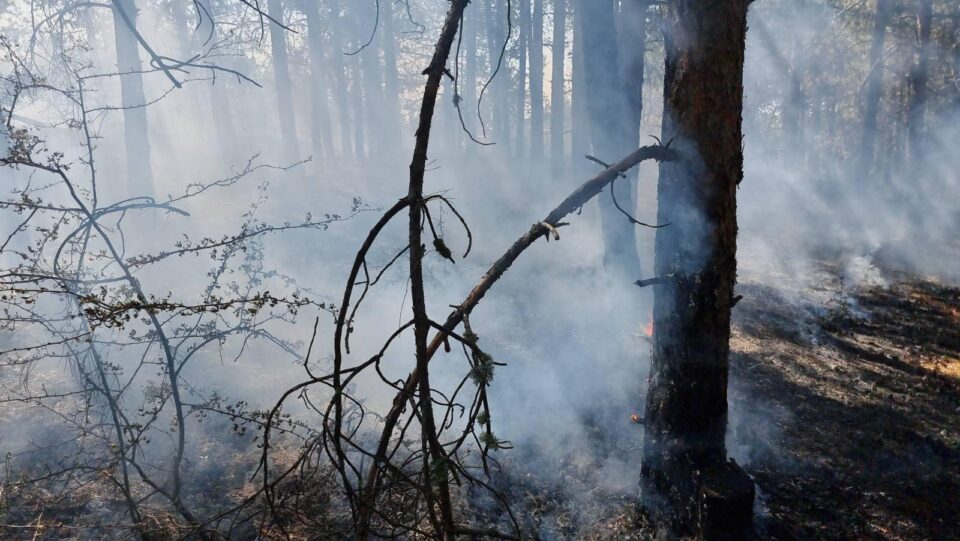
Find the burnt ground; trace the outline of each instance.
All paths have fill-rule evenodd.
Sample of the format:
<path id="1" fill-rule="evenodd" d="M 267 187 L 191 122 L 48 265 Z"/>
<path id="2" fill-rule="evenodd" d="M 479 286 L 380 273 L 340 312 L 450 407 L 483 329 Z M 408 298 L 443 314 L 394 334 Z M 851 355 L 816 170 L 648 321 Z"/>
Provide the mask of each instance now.
<path id="1" fill-rule="evenodd" d="M 737 288 L 745 297 L 737 309 L 731 365 L 733 448 L 759 487 L 760 536 L 772 539 L 960 539 L 960 289 L 894 272 L 886 286 L 844 291 L 838 282 L 833 292 L 824 291 L 820 303 L 788 298 L 773 288 L 747 284 Z"/>

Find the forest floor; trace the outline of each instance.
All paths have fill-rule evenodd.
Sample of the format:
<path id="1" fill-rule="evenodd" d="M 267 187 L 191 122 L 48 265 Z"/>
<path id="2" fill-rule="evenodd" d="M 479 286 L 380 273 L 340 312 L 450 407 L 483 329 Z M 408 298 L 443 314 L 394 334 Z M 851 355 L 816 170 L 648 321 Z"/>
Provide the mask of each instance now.
<path id="1" fill-rule="evenodd" d="M 731 396 L 729 451 L 756 481 L 758 538 L 782 540 L 831 539 L 937 540 L 960 539 L 960 287 L 902 272 L 884 270 L 882 283 L 863 287 L 843 287 L 842 270 L 822 264 L 817 273 L 818 290 L 792 291 L 780 284 L 771 287 L 769 274 L 759 284 L 746 280 L 736 288 L 744 297 L 735 310 L 730 374 Z M 523 514 L 537 518 L 535 528 L 547 534 L 542 539 L 643 540 L 651 537 L 630 496 L 597 495 L 586 512 L 574 501 L 559 501 L 548 486 L 527 487 Z M 591 474 L 570 466 L 565 483 L 592 491 Z M 582 470 L 603 467 L 599 462 Z"/>
<path id="2" fill-rule="evenodd" d="M 837 294 L 826 310 L 800 310 L 772 289 L 748 284 L 738 289 L 744 296 L 734 332 L 731 380 L 739 412 L 733 427 L 740 443 L 750 448 L 746 467 L 758 485 L 763 537 L 774 539 L 960 539 L 960 288 L 902 273 L 886 273 L 888 284 Z"/>

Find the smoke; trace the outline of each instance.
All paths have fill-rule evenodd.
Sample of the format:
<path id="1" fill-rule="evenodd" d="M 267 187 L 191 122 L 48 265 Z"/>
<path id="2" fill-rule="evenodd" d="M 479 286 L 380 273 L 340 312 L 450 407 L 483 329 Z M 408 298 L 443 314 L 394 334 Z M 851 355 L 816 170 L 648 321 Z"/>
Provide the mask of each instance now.
<path id="1" fill-rule="evenodd" d="M 846 284 L 857 287 L 885 286 L 884 264 L 960 280 L 955 262 L 939 255 L 943 245 L 956 242 L 960 197 L 959 110 L 931 97 L 927 152 L 921 161 L 880 157 L 886 165 L 867 178 L 856 178 L 861 84 L 869 69 L 862 20 L 854 25 L 830 3 L 764 0 L 751 7 L 744 85 L 745 178 L 739 190 L 739 257 L 741 282 L 769 284 L 797 303 L 823 300 L 800 294 L 823 277 L 816 272 L 823 260 L 839 261 Z M 317 302 L 338 303 L 352 258 L 378 213 L 406 193 L 406 168 L 423 68 L 442 14 L 434 3 L 411 2 L 411 22 L 402 6 L 387 1 L 396 29 L 402 125 L 386 136 L 383 74 L 369 72 L 385 62 L 376 46 L 349 56 L 373 25 L 373 10 L 347 8 L 353 27 L 310 29 L 300 12 L 289 13 L 293 107 L 304 163 L 287 172 L 265 168 L 182 206 L 191 216 L 153 215 L 143 219 L 129 245 L 167 246 L 184 238 L 219 238 L 236 230 L 253 215 L 264 223 L 298 222 L 308 213 L 349 215 L 357 197 L 367 209 L 325 231 L 310 229 L 273 234 L 263 242 L 256 287 L 270 291 L 292 290 L 290 278 Z M 560 242 L 537 243 L 507 272 L 470 320 L 485 349 L 499 362 L 491 391 L 493 425 L 500 439 L 513 441 L 522 467 L 560 485 L 571 462 L 589 457 L 591 482 L 614 495 L 635 493 L 643 429 L 629 418 L 642 411 L 649 350 L 641 329 L 652 308 L 644 290 L 612 280 L 602 271 L 603 247 L 598 207 L 591 202 L 562 229 Z M 235 6 L 216 4 L 215 20 L 235 22 L 213 45 L 175 28 L 169 6 L 141 0 L 139 17 L 145 38 L 163 51 L 214 51 L 209 59 L 262 83 L 262 88 L 222 71 L 194 68 L 179 91 L 160 73 L 145 74 L 149 134 L 157 197 L 184 192 L 190 183 L 236 175 L 256 153 L 256 163 L 290 166 L 279 132 L 269 51 L 261 46 L 257 17 Z M 472 254 L 454 264 L 432 254 L 425 263 L 428 309 L 437 321 L 459 302 L 502 251 L 582 181 L 590 166 L 576 156 L 555 176 L 547 162 L 530 159 L 504 132 L 491 129 L 491 147 L 471 143 L 461 129 L 451 86 L 445 86 L 434 127 L 426 191 L 448 195 L 473 230 Z M 228 341 L 203 350 L 181 373 L 200 397 L 215 393 L 262 408 L 305 377 L 300 364 L 316 316 L 319 320 L 313 359 L 321 371 L 331 357 L 332 321 L 327 312 L 310 308 L 292 322 L 277 321 L 270 328 L 275 337 L 296 345 L 294 354 L 264 340 L 242 345 Z M 405 258 L 400 258 L 377 286 L 357 316 L 349 363 L 374 356 L 388 335 L 410 317 Z M 91 106 L 103 108 L 96 121 L 96 167 L 104 197 L 115 202 L 125 193 L 123 125 L 117 79 L 90 79 Z M 171 259 L 139 278 L 153 294 L 201 299 L 215 261 L 191 256 Z M 310 153 L 312 106 L 308 33 L 322 31 L 322 62 L 345 64 L 344 72 L 324 71 L 322 104 L 329 116 L 330 155 Z M 88 25 L 97 36 L 90 49 L 71 52 L 84 73 L 112 72 L 116 66 L 108 14 L 92 11 L 69 20 L 73 31 Z M 39 100 L 21 112 L 41 127 L 51 149 L 63 150 L 76 164 L 82 155 L 77 135 L 57 124 L 73 114 L 68 103 Z M 646 59 L 642 137 L 661 133 L 662 38 L 652 29 Z M 200 427 L 191 421 L 191 465 L 213 477 L 223 472 L 210 449 L 230 448 L 237 437 L 224 425 Z M 899 113 L 890 97 L 910 74 L 905 37 L 894 34 L 886 70 L 881 126 L 894 125 Z M 392 345 L 382 363 L 387 378 L 402 379 L 412 367 L 412 341 L 404 336 Z M 395 392 L 372 375 L 358 380 L 356 391 L 374 412 L 388 409 Z M 655 216 L 655 167 L 645 163 L 638 172 L 636 216 Z M 402 219 L 386 230 L 373 249 L 374 268 L 387 264 L 406 241 Z M 54 439 L 54 429 L 22 428 L 4 439 L 5 449 L 14 453 Z M 455 387 L 465 369 L 455 352 L 434 361 L 436 386 Z M 452 214 L 440 214 L 440 233 L 456 256 L 466 251 L 466 236 Z M 6 9 L 1 32 L 26 40 L 24 2 L 12 2 Z M 752 437 L 733 435 L 730 450 L 741 461 L 751 460 L 746 438 L 772 439 L 776 428 L 758 421 Z M 652 269 L 653 231 L 637 229 L 642 269 Z M 34 413 L 10 410 L 0 422 L 4 428 L 35 426 Z M 159 383 L 158 374 L 140 377 L 127 403 L 144 402 L 143 389 Z M 5 186 L 31 182 L 26 171 L 0 170 Z M 340 102 L 336 92 L 340 77 L 348 100 L 363 95 L 369 110 Z M 514 96 L 492 95 L 482 110 L 494 127 L 493 104 Z M 509 88 L 516 60 L 509 53 L 500 79 Z M 741 408 L 731 406 L 731 427 L 743 427 Z M 170 452 L 169 444 L 156 442 L 154 462 Z M 235 146 L 222 149 L 224 129 L 235 133 Z M 938 66 L 953 52 L 940 47 L 933 56 Z M 15 226 L 18 218 L 4 208 L 3 225 Z M 488 57 L 479 63 L 481 79 L 490 76 Z M 484 24 L 479 5 L 472 5 L 475 26 Z M 878 134 L 881 146 L 899 144 L 888 134 Z M 8 149 L 6 132 L 0 130 L 0 154 Z M 949 89 L 944 71 L 931 82 Z M 252 278 L 238 274 L 229 279 L 248 286 Z M 302 405 L 290 404 L 290 412 L 305 414 Z M 122 340 L 117 333 L 101 338 L 106 342 Z M 477 105 L 463 104 L 465 116 Z"/>

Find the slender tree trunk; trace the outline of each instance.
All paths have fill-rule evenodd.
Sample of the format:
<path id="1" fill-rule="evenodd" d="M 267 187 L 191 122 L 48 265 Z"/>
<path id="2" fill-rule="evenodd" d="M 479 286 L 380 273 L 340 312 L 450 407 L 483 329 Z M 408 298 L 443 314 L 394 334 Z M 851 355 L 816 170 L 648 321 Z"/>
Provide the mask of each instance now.
<path id="1" fill-rule="evenodd" d="M 230 92 L 228 92 L 227 77 L 217 76 L 214 83 L 208 85 L 208 95 L 219 151 L 224 165 L 231 163 L 235 156 L 238 146 L 236 131 L 234 127 Z M 215 7 L 209 0 L 197 0 L 199 4 L 205 9 L 195 34 L 200 47 L 217 45 L 220 41 L 217 25 L 211 18 L 215 18 L 217 14 Z M 218 59 L 218 63 L 223 63 L 224 59 Z"/>
<path id="2" fill-rule="evenodd" d="M 579 0 L 573 5 L 572 77 L 571 114 L 571 167 L 573 171 L 582 172 L 586 171 L 586 165 L 583 155 L 589 153 L 590 139 L 590 132 L 587 119 L 586 101 L 587 75 L 585 71 L 585 61 L 582 16 L 582 8 Z"/>
<path id="3" fill-rule="evenodd" d="M 301 5 L 306 19 L 307 29 L 307 42 L 309 49 L 311 112 L 311 134 L 312 148 L 315 158 L 323 159 L 333 154 L 330 127 L 329 99 L 327 87 L 324 83 L 324 46 L 322 37 L 319 7 L 317 2 L 313 0 L 302 0 Z"/>
<path id="4" fill-rule="evenodd" d="M 870 65 L 868 78 L 863 99 L 863 124 L 861 140 L 858 174 L 859 179 L 863 180 L 871 171 L 875 162 L 876 150 L 877 123 L 880 107 L 880 100 L 882 95 L 883 75 L 885 61 L 883 48 L 887 29 L 892 10 L 892 0 L 877 0 L 877 9 L 869 58 Z"/>
<path id="5" fill-rule="evenodd" d="M 557 176 L 562 169 L 565 161 L 564 144 L 564 126 L 565 104 L 564 87 L 565 71 L 566 4 L 566 0 L 554 0 L 552 51 L 552 64 L 550 110 L 550 134 L 551 160 L 554 176 Z"/>
<path id="6" fill-rule="evenodd" d="M 626 31 L 620 33 L 621 41 L 622 76 L 625 83 L 628 121 L 628 125 L 632 127 L 633 137 L 632 141 L 634 146 L 639 146 L 639 130 L 642 119 L 643 105 L 643 91 L 645 76 L 645 61 L 647 30 L 646 18 L 650 0 L 625 0 L 622 5 L 621 13 L 624 23 L 622 28 Z"/>
<path id="7" fill-rule="evenodd" d="M 342 38 L 342 31 L 344 22 L 340 6 L 340 0 L 328 0 L 328 7 L 330 16 L 331 48 L 331 53 L 330 57 L 332 70 L 335 102 L 334 107 L 338 114 L 338 128 L 339 142 L 342 156 L 349 158 L 354 155 L 351 138 L 350 105 L 348 98 L 346 64 L 344 60 L 344 42 Z"/>
<path id="8" fill-rule="evenodd" d="M 292 96 L 292 88 L 289 70 L 289 64 L 286 46 L 286 30 L 275 24 L 270 24 L 271 51 L 272 55 L 274 72 L 274 79 L 282 141 L 284 158 L 289 164 L 301 158 L 293 109 Z M 267 6 L 270 17 L 278 21 L 284 21 L 284 10 L 281 0 L 268 0 Z"/>
<path id="9" fill-rule="evenodd" d="M 499 6 L 505 9 L 505 5 L 492 2 L 483 2 L 487 35 L 487 42 L 489 65 L 489 74 L 493 74 L 499 63 L 501 68 L 491 83 L 485 98 L 491 105 L 492 118 L 491 123 L 493 135 L 497 143 L 505 147 L 511 147 L 511 135 L 509 131 L 509 120 L 508 115 L 510 99 L 509 92 L 509 68 L 507 58 L 500 59 L 504 42 L 507 38 L 507 14 L 496 7 Z"/>
<path id="10" fill-rule="evenodd" d="M 146 103 L 142 74 L 142 67 L 137 39 L 124 19 L 124 13 L 128 20 L 136 24 L 138 12 L 134 0 L 121 0 L 114 5 L 113 16 L 118 71 L 120 75 L 121 93 L 121 105 L 123 112 L 127 178 L 126 187 L 129 196 L 152 196 L 154 192 Z"/>
<path id="11" fill-rule="evenodd" d="M 629 152 L 637 146 L 638 126 L 630 117 L 626 88 L 621 78 L 618 46 L 614 23 L 613 3 L 607 1 L 579 0 L 579 17 L 582 28 L 584 55 L 584 74 L 588 83 L 586 90 L 586 107 L 588 112 L 593 154 L 601 160 L 610 161 Z M 631 281 L 640 274 L 640 261 L 637 253 L 635 227 L 615 206 L 611 198 L 605 197 L 599 199 L 604 246 L 603 265 L 611 279 L 623 282 Z M 635 207 L 635 193 L 633 183 L 625 182 L 616 184 L 616 193 L 621 207 L 632 214 Z"/>
<path id="12" fill-rule="evenodd" d="M 530 134 L 531 157 L 538 161 L 543 158 L 544 132 L 544 117 L 543 96 L 544 92 L 543 77 L 544 68 L 543 49 L 543 0 L 533 0 L 532 30 L 530 36 L 529 52 L 530 58 L 530 99 L 531 105 Z"/>
<path id="13" fill-rule="evenodd" d="M 658 222 L 671 224 L 658 230 L 656 240 L 656 274 L 666 280 L 655 286 L 654 341 L 646 406 L 646 432 L 642 470 L 642 499 L 659 532 L 669 538 L 692 535 L 705 539 L 742 539 L 752 520 L 753 485 L 744 472 L 726 460 L 727 390 L 730 325 L 736 275 L 736 192 L 742 176 L 742 86 L 748 0 L 708 2 L 701 0 L 670 0 L 666 12 L 663 141 L 672 140 L 682 159 L 661 165 L 658 189 Z"/>
<path id="14" fill-rule="evenodd" d="M 515 110 L 513 117 L 515 123 L 515 141 L 512 147 L 518 156 L 525 156 L 527 143 L 526 132 L 526 107 L 528 60 L 528 45 L 530 38 L 531 17 L 530 12 L 530 0 L 519 0 L 519 17 L 518 40 L 516 46 L 518 58 L 518 67 Z"/>
<path id="15" fill-rule="evenodd" d="M 394 141 L 385 139 L 382 128 L 384 120 L 383 107 L 386 99 L 384 95 L 383 84 L 383 71 L 377 42 L 373 41 L 368 47 L 356 55 L 360 72 L 363 92 L 362 108 L 365 123 L 364 152 L 365 157 L 373 148 L 384 148 L 388 142 Z M 375 4 L 371 2 L 357 2 L 354 7 L 355 13 L 354 18 L 357 30 L 356 35 L 358 40 L 365 42 L 373 30 L 373 22 L 377 17 Z M 385 8 L 389 6 L 389 2 L 379 6 L 382 15 Z M 378 19 L 378 26 L 383 24 L 383 16 Z M 382 28 L 377 28 L 377 32 L 383 32 Z"/>
<path id="16" fill-rule="evenodd" d="M 917 28 L 917 51 L 915 63 L 911 71 L 910 80 L 912 93 L 908 113 L 908 128 L 909 132 L 908 149 L 911 162 L 918 163 L 922 161 L 926 132 L 926 118 L 929 70 L 929 61 L 931 53 L 931 31 L 933 15 L 933 0 L 919 0 L 916 22 Z"/>
<path id="17" fill-rule="evenodd" d="M 394 17 L 393 2 L 389 2 L 385 5 L 381 3 L 381 14 L 382 28 L 381 32 L 384 64 L 384 93 L 385 97 L 384 106 L 385 112 L 384 116 L 386 124 L 383 129 L 385 138 L 389 140 L 395 140 L 400 137 L 403 123 L 403 118 L 400 100 L 400 80 L 397 62 L 395 22 Z M 469 59 L 475 59 L 476 50 L 475 45 L 469 48 L 467 54 Z"/>

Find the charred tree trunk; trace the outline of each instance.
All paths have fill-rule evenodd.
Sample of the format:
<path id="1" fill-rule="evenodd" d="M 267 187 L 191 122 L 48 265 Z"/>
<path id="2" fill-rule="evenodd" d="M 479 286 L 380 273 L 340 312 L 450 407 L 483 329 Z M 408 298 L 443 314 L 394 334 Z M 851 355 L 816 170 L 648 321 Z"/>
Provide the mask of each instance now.
<path id="1" fill-rule="evenodd" d="M 877 9 L 869 58 L 869 73 L 863 100 L 863 123 L 858 172 L 858 176 L 861 181 L 872 171 L 876 155 L 876 145 L 877 125 L 882 91 L 883 75 L 885 60 L 883 48 L 887 29 L 892 10 L 892 0 L 877 0 Z"/>
<path id="2" fill-rule="evenodd" d="M 309 50 L 310 89 L 311 115 L 311 132 L 312 150 L 315 157 L 324 158 L 332 154 L 332 146 L 330 126 L 329 102 L 327 88 L 324 82 L 323 72 L 325 65 L 324 60 L 320 16 L 318 3 L 312 0 L 303 0 L 302 7 L 305 16 L 307 27 L 307 43 Z"/>
<path id="3" fill-rule="evenodd" d="M 551 160 L 555 177 L 559 173 L 565 163 L 564 142 L 564 123 L 565 107 L 564 84 L 566 20 L 566 0 L 554 0 L 552 51 L 552 64 L 550 110 L 550 134 Z"/>
<path id="4" fill-rule="evenodd" d="M 578 16 L 583 36 L 584 74 L 588 83 L 585 96 L 590 128 L 593 154 L 602 160 L 608 161 L 625 154 L 637 146 L 638 125 L 630 120 L 626 88 L 621 78 L 618 47 L 614 23 L 613 3 L 608 1 L 580 0 L 578 6 Z M 599 200 L 604 246 L 603 264 L 608 276 L 617 281 L 626 281 L 640 273 L 640 263 L 637 251 L 634 225 L 617 210 L 611 198 L 604 197 Z M 633 183 L 621 183 L 617 188 L 617 196 L 623 207 L 632 213 L 635 205 L 635 194 Z"/>
<path id="5" fill-rule="evenodd" d="M 736 273 L 736 189 L 742 178 L 742 83 L 748 0 L 709 2 L 698 0 L 671 0 L 666 10 L 663 138 L 682 155 L 679 161 L 660 165 L 658 222 L 671 224 L 656 233 L 656 275 L 667 278 L 655 286 L 654 342 L 646 407 L 646 432 L 642 470 L 642 502 L 660 533 L 670 538 L 692 534 L 706 539 L 740 539 L 751 526 L 753 486 L 746 474 L 726 458 L 727 390 L 730 323 Z"/>
<path id="6" fill-rule="evenodd" d="M 273 63 L 275 88 L 283 149 L 282 155 L 287 162 L 291 163 L 301 158 L 292 102 L 292 89 L 286 45 L 286 30 L 275 24 L 270 24 L 271 51 Z M 280 22 L 284 22 L 284 10 L 281 0 L 269 0 L 267 6 L 270 17 Z"/>
<path id="7" fill-rule="evenodd" d="M 531 106 L 530 129 L 530 145 L 532 158 L 539 161 L 543 157 L 544 131 L 543 82 L 544 61 L 543 56 L 543 0 L 533 0 L 533 12 L 529 46 L 530 76 L 530 100 Z"/>
<path id="8" fill-rule="evenodd" d="M 911 70 L 910 78 L 911 90 L 911 100 L 908 112 L 908 128 L 909 132 L 908 151 L 911 162 L 918 163 L 922 160 L 926 131 L 926 117 L 929 71 L 929 62 L 931 51 L 931 31 L 933 16 L 933 0 L 920 0 L 916 17 L 917 39 L 917 50 L 915 63 Z"/>
<path id="9" fill-rule="evenodd" d="M 139 45 L 134 32 L 127 23 L 136 24 L 138 12 L 134 0 L 118 0 L 112 7 L 118 72 L 120 73 L 121 95 L 121 105 L 123 112 L 126 164 L 127 175 L 126 188 L 129 196 L 152 196 L 154 192 L 146 103 L 142 74 L 142 67 L 139 51 Z"/>

